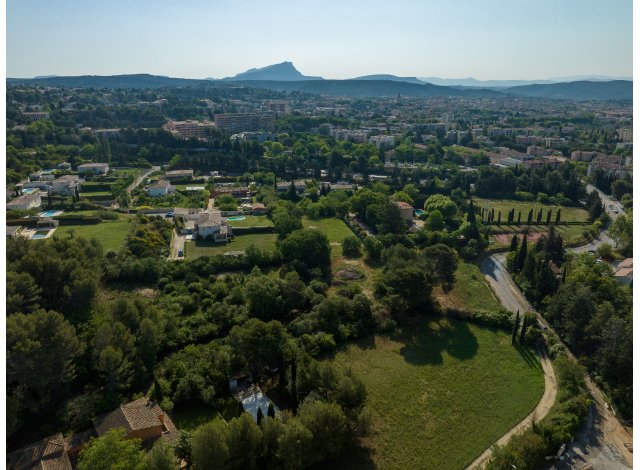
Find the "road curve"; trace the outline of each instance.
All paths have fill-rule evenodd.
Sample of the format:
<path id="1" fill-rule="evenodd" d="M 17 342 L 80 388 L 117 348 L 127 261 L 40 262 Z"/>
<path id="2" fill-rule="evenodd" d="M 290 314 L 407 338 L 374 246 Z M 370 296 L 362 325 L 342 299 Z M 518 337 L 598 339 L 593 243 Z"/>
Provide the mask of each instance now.
<path id="1" fill-rule="evenodd" d="M 523 431 L 529 427 L 533 420 L 539 421 L 546 416 L 554 404 L 557 391 L 557 383 L 552 363 L 547 355 L 543 345 L 538 345 L 538 352 L 543 370 L 545 381 L 545 388 L 542 398 L 531 413 L 499 439 L 494 445 L 503 446 L 514 435 Z M 493 445 L 486 450 L 467 467 L 468 470 L 481 468 L 485 461 L 491 456 Z"/>
<path id="2" fill-rule="evenodd" d="M 591 461 L 595 464 L 601 462 L 596 459 L 602 459 L 606 463 L 604 468 L 631 468 L 632 456 L 624 444 L 633 440 L 628 430 L 620 423 L 604 400 L 603 394 L 587 374 L 586 383 L 594 401 L 594 412 L 603 424 L 592 429 L 596 445 L 592 446 L 589 454 L 580 456 L 585 461 Z M 513 312 L 519 311 L 523 313 L 529 311 L 535 313 L 539 321 L 547 327 L 551 328 L 541 314 L 534 310 L 512 279 L 505 265 L 506 254 L 500 253 L 486 257 L 481 261 L 480 268 L 486 281 L 504 307 Z M 545 393 L 533 412 L 495 443 L 501 445 L 507 442 L 510 437 L 526 428 L 534 416 L 539 420 L 547 414 L 554 402 L 557 391 L 557 385 L 552 365 L 543 348 L 538 349 L 545 376 Z M 604 243 L 615 244 L 603 231 L 598 238 L 587 244 L 579 247 L 568 249 L 569 252 L 578 253 L 594 250 Z M 491 456 L 492 451 L 490 447 L 468 466 L 466 470 L 477 469 Z M 569 350 L 568 355 L 575 359 Z"/>

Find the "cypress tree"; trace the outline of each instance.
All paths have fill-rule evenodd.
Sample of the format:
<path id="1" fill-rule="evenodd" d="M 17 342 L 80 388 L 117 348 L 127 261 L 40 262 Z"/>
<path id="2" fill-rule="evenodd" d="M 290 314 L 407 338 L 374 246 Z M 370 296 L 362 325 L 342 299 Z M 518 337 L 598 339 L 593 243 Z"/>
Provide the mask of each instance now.
<path id="1" fill-rule="evenodd" d="M 519 211 L 518 215 L 518 219 L 517 224 L 520 225 L 521 223 L 521 211 Z"/>
<path id="2" fill-rule="evenodd" d="M 237 411 L 236 413 L 238 417 L 241 416 L 244 411 L 245 411 L 243 405 L 241 401 L 238 401 Z"/>
<path id="3" fill-rule="evenodd" d="M 527 254 L 527 234 L 525 231 L 523 238 L 520 251 L 519 251 L 516 262 L 516 272 L 520 272 L 522 269 L 524 265 Z"/>
<path id="4" fill-rule="evenodd" d="M 518 246 L 518 239 L 517 234 L 514 233 L 513 238 L 512 236 L 510 251 L 513 252 L 517 250 Z"/>
<path id="5" fill-rule="evenodd" d="M 259 406 L 258 409 L 256 419 L 257 425 L 260 426 L 264 418 L 264 416 L 261 408 Z"/>
<path id="6" fill-rule="evenodd" d="M 546 220 L 546 224 L 548 225 L 550 224 L 552 212 L 551 209 L 549 209 L 547 215 Z"/>
<path id="7" fill-rule="evenodd" d="M 294 413 L 297 413 L 298 406 L 297 385 L 296 381 L 297 377 L 297 367 L 295 357 L 291 363 L 291 395 L 292 409 Z"/>
<path id="8" fill-rule="evenodd" d="M 556 225 L 560 223 L 561 213 L 561 209 L 558 209 L 556 216 Z"/>
<path id="9" fill-rule="evenodd" d="M 275 417 L 275 410 L 274 406 L 272 402 L 270 402 L 268 408 L 267 412 L 267 416 L 271 418 Z"/>
<path id="10" fill-rule="evenodd" d="M 530 319 L 529 315 L 524 315 L 522 321 L 522 326 L 519 340 L 520 344 L 524 344 L 525 335 Z"/>
<path id="11" fill-rule="evenodd" d="M 527 224 L 530 225 L 532 221 L 533 217 L 533 209 L 531 208 L 528 214 L 528 217 Z"/>
<path id="12" fill-rule="evenodd" d="M 512 332 L 512 345 L 515 345 L 517 335 L 519 324 L 519 309 L 516 314 L 516 317 L 514 322 L 514 326 Z"/>
<path id="13" fill-rule="evenodd" d="M 497 222 L 499 226 L 500 225 L 501 219 L 501 211 L 499 211 L 498 216 Z"/>
<path id="14" fill-rule="evenodd" d="M 538 225 L 540 225 L 542 218 L 542 207 L 537 214 L 536 223 Z"/>

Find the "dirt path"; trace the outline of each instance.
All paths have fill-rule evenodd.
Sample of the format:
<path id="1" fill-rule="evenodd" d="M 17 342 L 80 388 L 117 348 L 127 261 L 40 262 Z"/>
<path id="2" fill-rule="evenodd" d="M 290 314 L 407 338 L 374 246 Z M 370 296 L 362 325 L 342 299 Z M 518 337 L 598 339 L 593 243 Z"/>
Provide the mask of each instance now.
<path id="1" fill-rule="evenodd" d="M 540 420 L 546 416 L 554 403 L 557 392 L 557 382 L 552 364 L 545 351 L 544 346 L 538 344 L 538 353 L 544 374 L 545 382 L 545 387 L 543 395 L 540 401 L 532 412 L 497 441 L 493 445 L 503 445 L 514 435 L 521 432 L 529 427 L 533 419 Z M 491 455 L 493 444 L 466 468 L 468 470 L 481 468 L 483 464 Z"/>

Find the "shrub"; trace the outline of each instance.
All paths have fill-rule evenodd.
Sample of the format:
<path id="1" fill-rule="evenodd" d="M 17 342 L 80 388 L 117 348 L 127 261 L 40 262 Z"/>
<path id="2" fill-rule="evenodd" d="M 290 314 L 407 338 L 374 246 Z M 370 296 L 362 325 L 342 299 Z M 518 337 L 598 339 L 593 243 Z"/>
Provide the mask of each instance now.
<path id="1" fill-rule="evenodd" d="M 351 235 L 344 238 L 342 244 L 343 254 L 350 257 L 359 257 L 361 254 L 360 250 L 361 242 L 356 236 Z"/>

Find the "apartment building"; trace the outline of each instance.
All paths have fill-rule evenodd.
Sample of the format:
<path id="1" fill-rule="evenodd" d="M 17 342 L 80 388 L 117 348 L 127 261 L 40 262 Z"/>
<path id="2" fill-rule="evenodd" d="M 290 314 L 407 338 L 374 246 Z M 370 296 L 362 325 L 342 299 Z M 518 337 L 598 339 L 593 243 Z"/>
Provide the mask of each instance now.
<path id="1" fill-rule="evenodd" d="M 271 113 L 265 113 L 261 114 L 255 113 L 226 113 L 224 114 L 217 114 L 214 116 L 215 124 L 218 128 L 226 130 L 232 133 L 237 133 L 247 131 L 274 131 L 274 115 Z"/>
<path id="2" fill-rule="evenodd" d="M 274 113 L 281 114 L 291 114 L 291 108 L 289 102 L 284 100 L 272 100 L 266 102 L 266 106 L 269 111 Z"/>
<path id="3" fill-rule="evenodd" d="M 162 128 L 180 138 L 186 140 L 191 138 L 206 139 L 208 136 L 210 130 L 216 127 L 215 123 L 207 120 L 203 121 L 188 120 L 184 121 L 170 121 L 164 124 Z"/>

